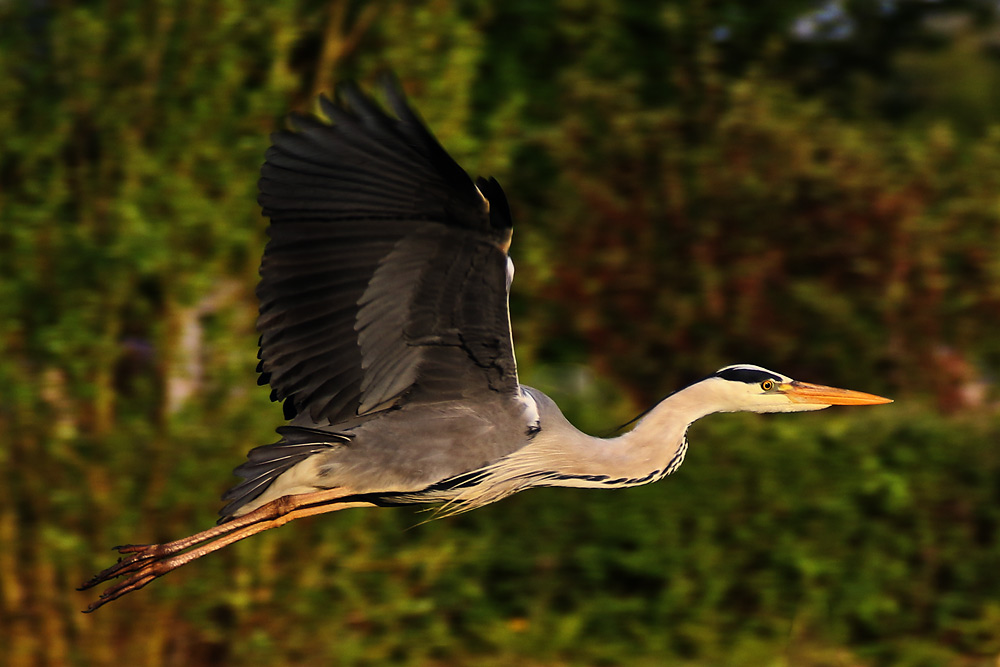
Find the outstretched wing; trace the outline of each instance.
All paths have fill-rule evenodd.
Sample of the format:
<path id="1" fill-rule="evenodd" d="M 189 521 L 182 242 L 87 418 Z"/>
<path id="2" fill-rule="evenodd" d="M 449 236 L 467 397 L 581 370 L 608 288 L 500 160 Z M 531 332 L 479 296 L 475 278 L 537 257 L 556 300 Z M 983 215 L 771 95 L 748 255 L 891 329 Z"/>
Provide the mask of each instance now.
<path id="1" fill-rule="evenodd" d="M 350 84 L 339 89 L 338 101 L 320 100 L 321 108 L 332 124 L 310 116 L 293 116 L 295 130 L 275 133 L 262 170 L 259 202 L 271 222 L 257 293 L 260 300 L 260 383 L 272 386 L 272 400 L 284 401 L 286 418 L 305 413 L 316 424 L 348 422 L 409 400 L 446 400 L 486 392 L 516 392 L 517 382 L 507 311 L 508 261 L 511 221 L 504 193 L 494 179 L 473 181 L 445 151 L 408 106 L 400 90 L 391 82 L 385 90 L 394 118 Z"/>

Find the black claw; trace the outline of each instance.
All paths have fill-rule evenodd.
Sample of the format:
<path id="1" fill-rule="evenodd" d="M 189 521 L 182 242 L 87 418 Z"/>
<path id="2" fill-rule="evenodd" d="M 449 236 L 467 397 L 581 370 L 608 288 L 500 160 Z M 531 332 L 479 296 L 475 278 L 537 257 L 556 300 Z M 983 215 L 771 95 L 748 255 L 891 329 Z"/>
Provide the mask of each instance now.
<path id="1" fill-rule="evenodd" d="M 119 559 L 116 564 L 99 573 L 81 586 L 78 590 L 85 590 L 124 576 L 126 578 L 103 591 L 95 602 L 91 603 L 83 612 L 91 613 L 105 604 L 143 587 L 166 572 L 157 567 L 158 559 L 164 556 L 146 550 L 149 545 L 143 545 L 141 550 Z M 130 547 L 135 545 L 125 545 Z"/>

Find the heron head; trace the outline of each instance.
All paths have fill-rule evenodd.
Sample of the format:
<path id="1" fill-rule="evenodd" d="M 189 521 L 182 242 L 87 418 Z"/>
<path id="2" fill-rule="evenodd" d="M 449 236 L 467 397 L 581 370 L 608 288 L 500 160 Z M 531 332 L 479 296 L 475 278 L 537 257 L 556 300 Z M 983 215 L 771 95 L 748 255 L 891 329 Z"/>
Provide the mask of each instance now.
<path id="1" fill-rule="evenodd" d="M 807 411 L 824 409 L 833 405 L 868 405 L 890 403 L 891 399 L 861 392 L 796 381 L 779 373 L 755 365 L 741 364 L 720 369 L 703 381 L 711 387 L 712 393 L 723 407 L 719 411 L 746 411 L 762 413 Z"/>

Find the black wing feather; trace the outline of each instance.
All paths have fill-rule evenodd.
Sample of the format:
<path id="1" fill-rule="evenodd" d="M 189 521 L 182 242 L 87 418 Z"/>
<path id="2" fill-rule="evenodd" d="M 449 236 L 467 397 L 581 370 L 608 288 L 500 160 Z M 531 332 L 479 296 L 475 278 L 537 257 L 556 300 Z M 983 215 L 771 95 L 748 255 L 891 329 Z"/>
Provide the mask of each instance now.
<path id="1" fill-rule="evenodd" d="M 271 222 L 257 291 L 260 301 L 260 382 L 272 385 L 272 399 L 285 401 L 286 417 L 305 413 L 317 425 L 343 423 L 398 404 L 404 395 L 413 400 L 439 400 L 487 391 L 515 391 L 516 378 L 506 305 L 506 247 L 510 233 L 510 212 L 501 188 L 493 179 L 474 182 L 445 151 L 409 107 L 397 86 L 387 86 L 386 96 L 395 118 L 352 85 L 342 87 L 337 102 L 321 97 L 320 106 L 333 125 L 305 115 L 291 118 L 295 130 L 275 133 L 261 173 L 259 202 Z M 260 481 L 251 474 L 242 496 Z"/>

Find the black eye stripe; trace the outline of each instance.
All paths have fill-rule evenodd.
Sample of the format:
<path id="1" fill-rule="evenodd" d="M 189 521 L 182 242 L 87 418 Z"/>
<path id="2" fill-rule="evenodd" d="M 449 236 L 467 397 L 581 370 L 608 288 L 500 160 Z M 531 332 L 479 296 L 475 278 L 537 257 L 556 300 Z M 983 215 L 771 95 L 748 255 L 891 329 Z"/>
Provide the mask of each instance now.
<path id="1" fill-rule="evenodd" d="M 769 372 L 756 369 L 744 368 L 735 367 L 737 368 L 729 368 L 718 371 L 714 376 L 730 381 L 741 382 L 749 384 L 758 384 L 770 379 L 777 383 L 781 381 L 781 377 Z"/>

